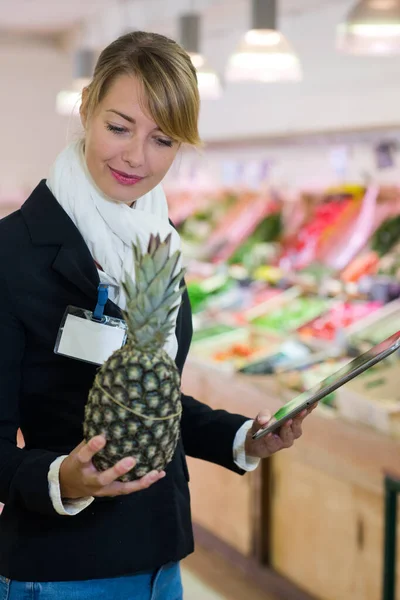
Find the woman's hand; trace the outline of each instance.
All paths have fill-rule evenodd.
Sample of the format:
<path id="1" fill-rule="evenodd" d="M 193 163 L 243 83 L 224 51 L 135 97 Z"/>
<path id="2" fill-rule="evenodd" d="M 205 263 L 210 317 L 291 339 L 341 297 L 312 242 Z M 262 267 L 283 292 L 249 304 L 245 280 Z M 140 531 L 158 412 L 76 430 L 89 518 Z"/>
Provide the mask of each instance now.
<path id="1" fill-rule="evenodd" d="M 282 426 L 278 432 L 274 433 L 270 433 L 257 440 L 252 439 L 253 434 L 261 429 L 266 427 L 271 418 L 270 412 L 266 410 L 260 412 L 254 421 L 252 428 L 248 432 L 245 444 L 246 455 L 259 458 L 267 458 L 278 451 L 292 446 L 295 440 L 299 438 L 302 434 L 302 424 L 304 420 L 316 407 L 317 403 L 309 409 L 305 410 L 293 419 L 288 421 Z"/>
<path id="2" fill-rule="evenodd" d="M 71 452 L 61 465 L 59 474 L 61 497 L 65 499 L 74 499 L 91 496 L 97 497 L 127 495 L 145 489 L 165 476 L 165 472 L 152 471 L 136 481 L 124 483 L 115 480 L 130 471 L 136 465 L 136 460 L 130 457 L 122 459 L 111 468 L 103 472 L 99 472 L 95 467 L 92 461 L 93 456 L 105 447 L 106 441 L 104 436 L 100 435 L 92 438 L 88 443 L 84 441 Z"/>

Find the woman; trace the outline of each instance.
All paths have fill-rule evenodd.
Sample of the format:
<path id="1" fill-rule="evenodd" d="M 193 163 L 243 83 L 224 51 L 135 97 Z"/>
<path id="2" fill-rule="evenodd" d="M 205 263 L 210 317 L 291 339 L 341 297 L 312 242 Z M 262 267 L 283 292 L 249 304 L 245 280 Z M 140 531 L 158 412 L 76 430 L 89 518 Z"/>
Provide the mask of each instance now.
<path id="1" fill-rule="evenodd" d="M 6 504 L 0 519 L 0 599 L 17 600 L 26 597 L 44 600 L 90 600 L 94 599 L 179 600 L 182 596 L 179 561 L 193 551 L 186 454 L 216 463 L 241 474 L 256 467 L 260 459 L 291 445 L 300 434 L 304 413 L 284 428 L 279 436 L 268 436 L 255 443 L 250 435 L 268 422 L 269 412 L 262 412 L 254 422 L 245 417 L 214 410 L 182 393 L 181 436 L 173 459 L 163 472 L 152 472 L 136 482 L 122 483 L 116 480 L 135 466 L 135 457 L 124 459 L 102 474 L 95 469 L 91 458 L 107 443 L 101 435 L 83 442 L 82 427 L 84 408 L 97 366 L 53 352 L 63 314 L 68 305 L 93 310 L 99 281 L 109 283 L 113 295 L 104 308 L 107 315 L 121 317 L 124 300 L 119 285 L 125 269 L 132 270 L 131 245 L 137 235 L 146 240 L 151 233 L 174 233 L 175 247 L 180 241 L 168 220 L 166 200 L 160 185 L 182 144 L 199 145 L 198 124 L 199 100 L 195 70 L 183 48 L 161 35 L 137 32 L 120 37 L 102 52 L 91 83 L 84 91 L 81 108 L 84 139 L 70 145 L 57 158 L 46 181 L 41 181 L 21 209 L 0 223 L 1 286 L 0 309 L 1 358 L 0 371 L 0 501 Z M 175 361 L 181 373 L 190 345 L 192 329 L 189 301 L 186 293 L 176 321 Z M 16 436 L 19 426 L 24 435 L 25 449 L 16 448 Z"/>

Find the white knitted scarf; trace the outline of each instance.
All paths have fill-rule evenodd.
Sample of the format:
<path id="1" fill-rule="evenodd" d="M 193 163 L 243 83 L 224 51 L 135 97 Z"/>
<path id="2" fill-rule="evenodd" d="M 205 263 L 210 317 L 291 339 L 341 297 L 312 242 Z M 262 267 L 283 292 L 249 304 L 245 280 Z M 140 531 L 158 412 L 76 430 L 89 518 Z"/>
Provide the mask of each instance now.
<path id="1" fill-rule="evenodd" d="M 95 184 L 87 168 L 82 140 L 69 145 L 59 154 L 51 168 L 47 183 L 50 190 L 81 233 L 94 259 L 102 268 L 110 282 L 119 287 L 116 302 L 121 309 L 126 309 L 126 299 L 121 283 L 126 271 L 135 279 L 134 260 L 131 244 L 138 239 L 143 251 L 147 248 L 150 234 L 159 234 L 163 241 L 171 233 L 171 253 L 180 248 L 180 236 L 168 221 L 168 206 L 164 192 L 160 184 L 136 201 L 132 208 L 125 204 L 113 200 L 104 195 Z M 177 352 L 177 341 L 174 329 L 163 347 L 174 360 Z M 182 267 L 179 263 L 177 270 Z"/>

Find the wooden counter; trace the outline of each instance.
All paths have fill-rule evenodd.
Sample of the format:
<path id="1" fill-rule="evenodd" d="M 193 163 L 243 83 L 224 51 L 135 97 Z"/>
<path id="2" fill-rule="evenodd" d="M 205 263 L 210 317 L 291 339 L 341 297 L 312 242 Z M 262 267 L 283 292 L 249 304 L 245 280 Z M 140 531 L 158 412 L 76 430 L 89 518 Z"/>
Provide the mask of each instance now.
<path id="1" fill-rule="evenodd" d="M 193 516 L 199 542 L 216 545 L 239 566 L 255 576 L 283 600 L 314 598 L 318 600 L 379 600 L 381 596 L 383 544 L 383 481 L 386 471 L 400 477 L 400 442 L 385 437 L 368 428 L 352 424 L 335 417 L 329 418 L 317 410 L 304 424 L 304 434 L 294 447 L 279 453 L 252 474 L 240 477 L 221 468 L 189 458 Z M 227 374 L 192 360 L 186 366 L 183 383 L 184 391 L 216 408 L 222 408 L 252 417 L 262 408 L 270 408 L 272 412 L 281 405 L 274 385 L 269 378 Z M 397 599 L 400 600 L 400 575 Z M 400 546 L 398 560 L 400 574 Z"/>

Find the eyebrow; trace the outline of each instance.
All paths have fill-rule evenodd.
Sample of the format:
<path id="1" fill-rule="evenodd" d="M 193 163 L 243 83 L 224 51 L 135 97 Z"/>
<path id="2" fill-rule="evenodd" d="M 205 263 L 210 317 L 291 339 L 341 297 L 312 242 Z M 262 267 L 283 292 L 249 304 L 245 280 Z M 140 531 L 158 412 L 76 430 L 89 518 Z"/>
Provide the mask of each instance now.
<path id="1" fill-rule="evenodd" d="M 108 112 L 110 112 L 115 114 L 119 116 L 129 122 L 133 124 L 137 124 L 136 123 L 135 119 L 119 111 L 113 109 L 109 109 L 105 111 Z M 154 131 L 161 131 L 161 130 L 158 126 L 154 128 Z"/>

